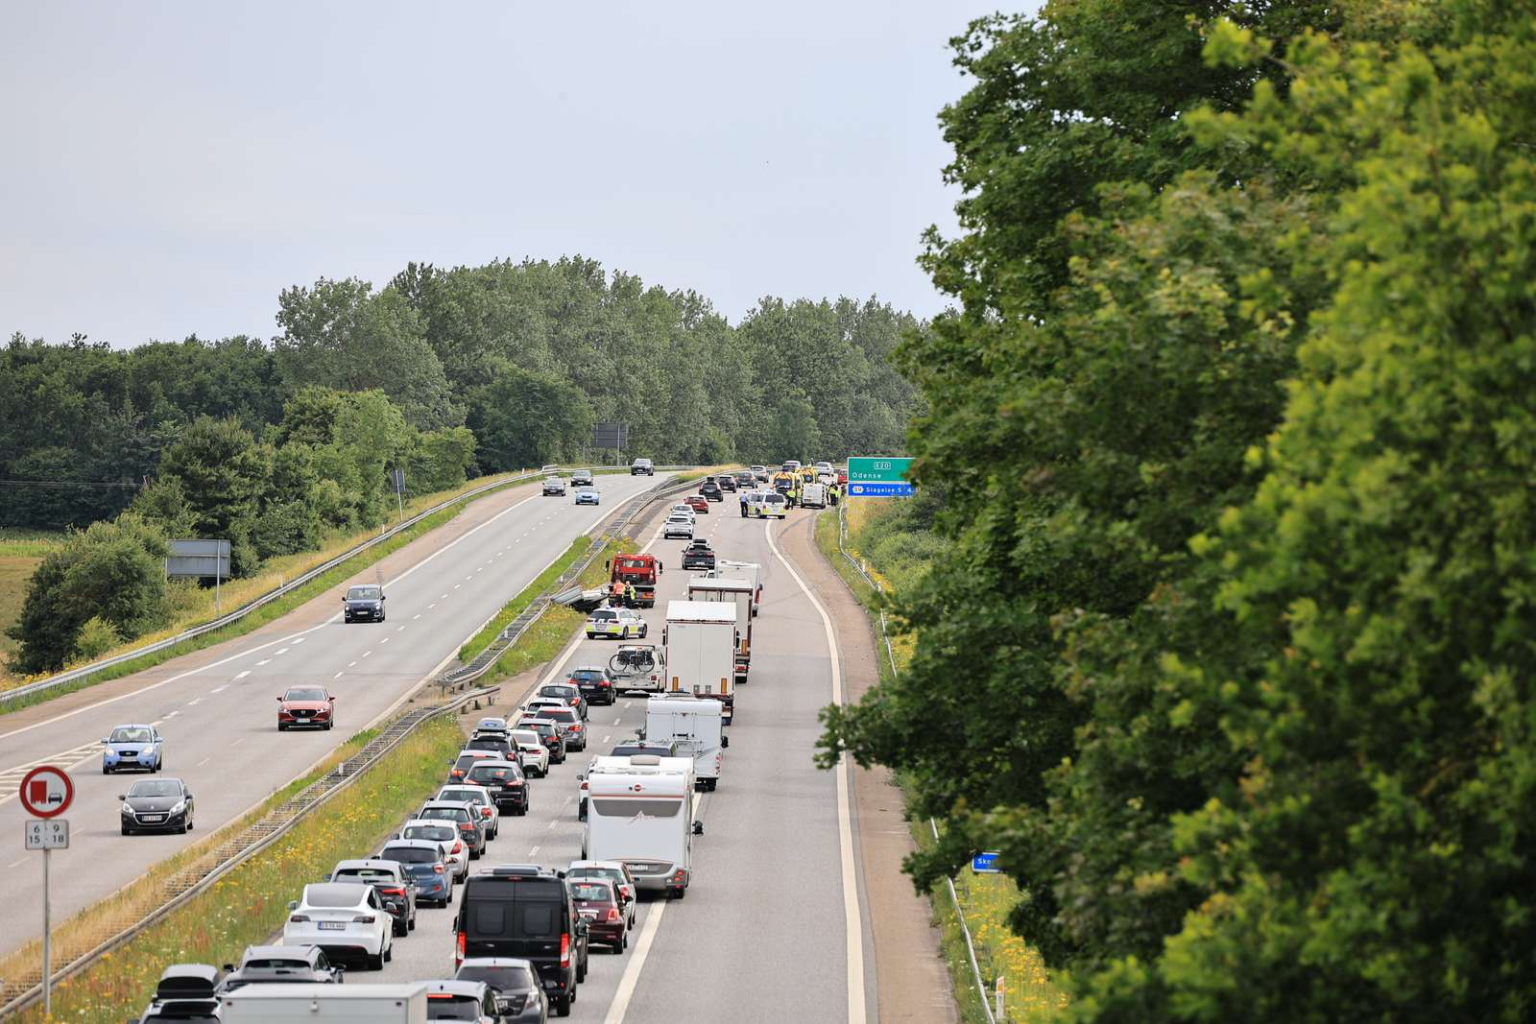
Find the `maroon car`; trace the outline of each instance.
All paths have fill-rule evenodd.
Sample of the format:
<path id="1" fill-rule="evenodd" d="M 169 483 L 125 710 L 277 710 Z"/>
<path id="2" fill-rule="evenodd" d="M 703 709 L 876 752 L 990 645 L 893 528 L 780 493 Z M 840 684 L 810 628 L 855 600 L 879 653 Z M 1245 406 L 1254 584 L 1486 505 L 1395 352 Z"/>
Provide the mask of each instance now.
<path id="1" fill-rule="evenodd" d="M 616 954 L 627 948 L 627 921 L 624 908 L 612 882 L 606 879 L 582 878 L 569 881 L 572 898 L 580 915 L 589 922 L 589 943 L 594 944 L 605 944 Z"/>
<path id="2" fill-rule="evenodd" d="M 687 505 L 697 513 L 706 513 L 710 512 L 708 500 L 702 495 L 689 495 L 683 499 L 683 503 Z"/>
<path id="3" fill-rule="evenodd" d="M 283 695 L 276 698 L 279 702 L 278 729 L 282 732 L 294 727 L 316 727 L 328 730 L 334 726 L 334 708 L 335 698 L 323 686 L 300 686 L 289 688 Z"/>

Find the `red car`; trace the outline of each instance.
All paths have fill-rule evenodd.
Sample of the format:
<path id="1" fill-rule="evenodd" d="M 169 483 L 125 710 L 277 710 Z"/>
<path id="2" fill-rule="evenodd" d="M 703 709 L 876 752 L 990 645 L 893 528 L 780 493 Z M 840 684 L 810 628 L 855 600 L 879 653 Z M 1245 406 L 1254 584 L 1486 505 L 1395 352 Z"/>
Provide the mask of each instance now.
<path id="1" fill-rule="evenodd" d="M 623 907 L 612 882 L 606 879 L 584 878 L 569 881 L 571 894 L 579 914 L 589 922 L 589 943 L 607 945 L 617 954 L 627 948 L 627 921 Z"/>
<path id="2" fill-rule="evenodd" d="M 702 495 L 690 495 L 683 499 L 683 503 L 687 505 L 697 513 L 707 514 L 709 511 L 709 504 L 706 498 Z"/>
<path id="3" fill-rule="evenodd" d="M 329 695 L 325 687 L 318 686 L 290 687 L 285 694 L 276 698 L 280 704 L 278 715 L 278 730 L 284 731 L 294 727 L 316 727 L 328 730 L 333 728 L 335 696 Z"/>

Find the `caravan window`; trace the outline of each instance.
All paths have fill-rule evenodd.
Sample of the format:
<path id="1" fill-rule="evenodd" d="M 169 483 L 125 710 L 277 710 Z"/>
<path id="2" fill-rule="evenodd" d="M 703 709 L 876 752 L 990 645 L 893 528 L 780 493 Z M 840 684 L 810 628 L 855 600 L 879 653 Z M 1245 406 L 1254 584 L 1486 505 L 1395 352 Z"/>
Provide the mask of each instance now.
<path id="1" fill-rule="evenodd" d="M 595 797 L 591 801 L 594 810 L 599 816 L 630 818 L 639 816 L 661 818 L 672 818 L 678 815 L 682 804 L 682 800 L 662 800 L 656 799 Z"/>

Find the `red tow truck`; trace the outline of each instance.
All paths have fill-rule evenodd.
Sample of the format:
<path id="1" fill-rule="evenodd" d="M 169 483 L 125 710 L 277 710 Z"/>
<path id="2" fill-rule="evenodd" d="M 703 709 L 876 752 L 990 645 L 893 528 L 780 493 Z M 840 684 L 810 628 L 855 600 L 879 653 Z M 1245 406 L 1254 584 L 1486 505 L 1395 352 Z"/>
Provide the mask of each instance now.
<path id="1" fill-rule="evenodd" d="M 658 576 L 663 570 L 662 564 L 655 556 L 648 554 L 624 553 L 616 556 L 609 561 L 611 599 L 628 607 L 650 608 L 655 606 L 655 590 Z M 633 586 L 634 598 L 631 602 L 626 596 L 628 586 Z"/>

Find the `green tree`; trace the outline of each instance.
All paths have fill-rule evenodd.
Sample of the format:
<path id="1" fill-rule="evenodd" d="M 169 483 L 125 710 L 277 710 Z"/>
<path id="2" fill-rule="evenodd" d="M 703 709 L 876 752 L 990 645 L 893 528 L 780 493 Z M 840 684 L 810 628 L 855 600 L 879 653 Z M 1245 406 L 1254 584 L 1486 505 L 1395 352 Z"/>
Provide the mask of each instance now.
<path id="1" fill-rule="evenodd" d="M 95 618 L 109 625 L 122 639 L 131 639 L 164 625 L 167 619 L 164 561 L 170 550 L 163 535 L 130 512 L 111 522 L 94 523 L 84 531 L 71 534 L 63 547 L 47 556 L 29 579 L 21 613 L 7 633 L 20 643 L 12 668 L 25 674 L 60 670 L 79 648 L 82 626 Z M 101 631 L 94 628 L 86 646 L 100 642 Z"/>
<path id="2" fill-rule="evenodd" d="M 475 392 L 471 401 L 469 425 L 478 441 L 481 470 L 491 472 L 536 466 L 575 455 L 588 442 L 596 419 L 588 399 L 575 387 L 560 379 L 502 364 L 488 383 Z"/>
<path id="3" fill-rule="evenodd" d="M 177 478 L 191 514 L 191 525 L 197 537 L 231 541 L 231 572 L 238 577 L 252 574 L 261 559 L 250 541 L 270 471 L 268 451 L 258 446 L 251 434 L 232 419 L 218 420 L 202 416 L 185 429 L 163 457 L 160 467 L 161 476 Z"/>
<path id="4" fill-rule="evenodd" d="M 766 448 L 761 456 L 770 460 L 793 458 L 805 459 L 813 457 L 811 453 L 820 451 L 821 443 L 814 408 L 804 394 L 792 389 L 781 397 L 769 420 L 766 438 Z"/>

